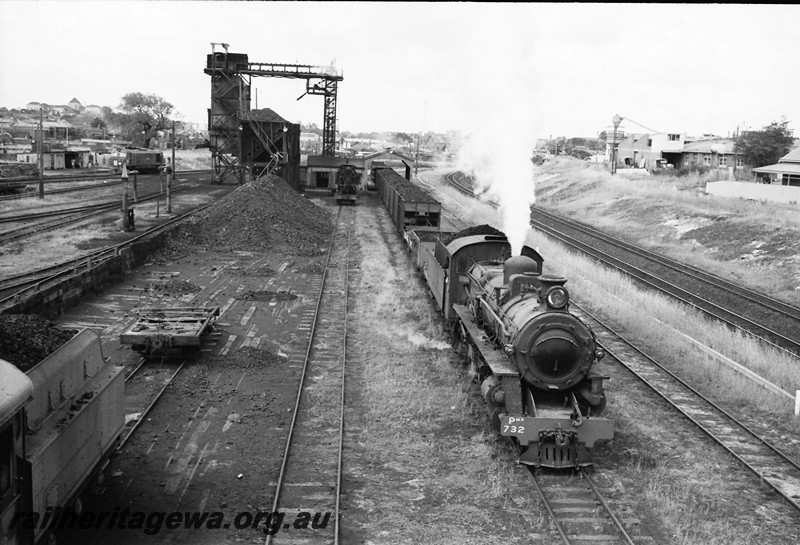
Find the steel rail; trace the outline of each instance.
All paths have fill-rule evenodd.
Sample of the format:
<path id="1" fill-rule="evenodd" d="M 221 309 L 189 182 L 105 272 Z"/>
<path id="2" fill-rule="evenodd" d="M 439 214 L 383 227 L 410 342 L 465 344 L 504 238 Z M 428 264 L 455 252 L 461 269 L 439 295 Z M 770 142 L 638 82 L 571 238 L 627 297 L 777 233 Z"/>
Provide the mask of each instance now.
<path id="1" fill-rule="evenodd" d="M 588 473 L 584 468 L 580 468 L 580 473 L 595 495 L 598 500 L 614 523 L 618 530 L 622 535 L 625 541 L 630 545 L 635 545 L 633 540 L 625 529 L 622 523 L 612 510 L 596 486 Z"/>
<path id="2" fill-rule="evenodd" d="M 562 541 L 565 545 L 570 545 L 571 543 L 561 523 L 556 516 L 549 501 L 547 499 L 541 486 L 535 476 L 534 469 L 526 466 L 526 472 L 530 478 L 542 503 L 545 507 L 551 520 L 554 524 L 559 535 Z"/>
<path id="3" fill-rule="evenodd" d="M 346 254 L 344 276 L 344 301 L 343 328 L 342 361 L 341 398 L 339 426 L 339 439 L 337 469 L 336 495 L 335 512 L 334 545 L 338 545 L 339 541 L 340 521 L 339 515 L 340 511 L 341 489 L 343 461 L 344 431 L 346 396 L 345 398 L 347 352 L 346 347 L 348 332 L 348 325 L 347 321 L 349 294 L 349 266 L 351 233 L 348 231 L 346 246 Z"/>
<path id="4" fill-rule="evenodd" d="M 590 492 L 596 502 L 600 504 L 607 515 L 622 541 L 628 545 L 635 545 L 634 541 L 592 480 L 584 468 L 579 468 L 577 472 L 588 486 L 588 492 Z M 561 520 L 557 516 L 542 486 L 537 479 L 534 468 L 527 466 L 526 471 L 531 480 L 542 503 L 545 507 L 550 518 L 553 522 L 561 540 L 565 545 L 569 545 L 573 543 L 566 531 Z M 575 538 L 575 541 L 587 541 L 590 536 L 580 535 Z"/>
<path id="5" fill-rule="evenodd" d="M 271 511 L 273 513 L 277 512 L 281 491 L 286 474 L 286 470 L 299 411 L 304 385 L 306 380 L 309 362 L 319 321 L 320 311 L 326 284 L 334 244 L 338 229 L 338 221 L 343 207 L 339 206 L 333 231 L 328 248 L 328 252 L 322 274 L 322 278 L 315 308 L 314 318 L 312 322 L 298 389 L 296 396 L 290 424 L 277 481 Z M 270 545 L 273 536 L 268 534 L 264 545 Z M 338 520 L 338 512 L 335 516 Z M 336 527 L 338 532 L 338 524 Z"/>
<path id="6" fill-rule="evenodd" d="M 81 174 L 55 175 L 50 175 L 43 178 L 44 183 L 58 183 L 69 182 L 90 181 L 107 178 L 120 178 L 120 174 L 109 171 L 92 174 L 85 173 Z M 22 182 L 34 184 L 39 182 L 39 177 L 22 177 L 0 178 L 0 190 L 5 185 L 16 184 Z M 177 170 L 174 172 L 175 176 L 182 175 L 210 174 L 213 169 L 200 169 L 198 170 Z M 160 173 L 142 173 L 141 176 L 160 176 Z"/>
<path id="7" fill-rule="evenodd" d="M 104 188 L 117 186 L 122 184 L 122 179 L 116 179 L 114 180 L 109 180 L 102 183 L 55 189 L 51 189 L 46 192 L 46 195 L 51 195 L 74 192 L 92 189 Z M 38 192 L 35 190 L 31 190 L 20 193 L 4 195 L 0 195 L 0 202 L 3 201 L 19 200 L 27 198 L 38 198 Z"/>
<path id="8" fill-rule="evenodd" d="M 143 422 L 144 422 L 145 418 L 160 399 L 166 390 L 183 368 L 188 360 L 183 360 L 175 371 L 165 383 L 156 396 L 149 404 L 125 437 L 120 441 L 116 448 L 116 452 L 120 452 L 128 440 Z M 141 363 L 137 369 L 141 367 Z M 124 380 L 127 382 L 127 378 Z"/>
<path id="9" fill-rule="evenodd" d="M 622 336 L 607 324 L 590 312 L 573 301 L 573 304 L 593 320 L 609 331 L 613 335 L 673 380 L 734 425 L 742 430 L 751 438 L 771 451 L 791 467 L 800 472 L 800 464 L 787 455 L 776 446 L 725 410 L 647 354 L 631 341 Z M 756 468 L 726 444 L 710 430 L 680 406 L 665 393 L 636 371 L 612 351 L 609 347 L 598 340 L 598 344 L 604 349 L 606 353 L 618 361 L 635 376 L 697 427 L 770 487 L 790 505 L 800 512 L 800 504 L 783 491 Z"/>
<path id="10" fill-rule="evenodd" d="M 85 207 L 73 209 L 63 212 L 59 211 L 40 216 L 44 218 L 53 218 L 49 221 L 46 220 L 32 225 L 26 225 L 6 231 L 0 232 L 0 244 L 23 238 L 45 233 L 73 223 L 78 223 L 91 217 L 98 216 L 117 210 L 119 206 L 119 201 L 109 202 Z M 138 199 L 138 203 L 160 198 L 164 193 L 151 193 Z M 187 189 L 189 185 L 181 185 L 171 191 L 175 193 Z M 67 217 L 61 217 L 68 214 L 73 214 Z"/>
<path id="11" fill-rule="evenodd" d="M 800 342 L 786 336 L 735 312 L 727 309 L 716 303 L 705 298 L 691 293 L 673 283 L 663 279 L 623 260 L 597 250 L 587 243 L 578 240 L 532 219 L 531 225 L 568 246 L 579 250 L 613 269 L 621 271 L 660 292 L 666 293 L 671 297 L 689 306 L 763 342 L 782 352 L 796 357 L 800 352 Z M 798 350 L 796 353 L 738 324 L 733 321 L 718 314 L 719 311 L 725 313 L 777 338 Z M 708 305 L 709 309 L 689 300 L 689 297 Z M 656 282 L 669 287 L 675 291 L 668 291 L 663 287 L 656 284 Z"/>
<path id="12" fill-rule="evenodd" d="M 536 212 L 549 219 L 569 226 L 578 231 L 601 239 L 609 244 L 653 261 L 661 265 L 723 290 L 729 291 L 748 300 L 795 319 L 800 320 L 800 308 L 779 300 L 768 295 L 734 283 L 686 263 L 682 263 L 668 257 L 612 236 L 608 234 L 569 218 L 562 217 L 536 206 Z"/>
<path id="13" fill-rule="evenodd" d="M 58 264 L 0 280 L 0 291 L 7 291 L 25 286 L 20 290 L 0 300 L 0 312 L 4 305 L 21 297 L 26 292 L 32 289 L 39 289 L 48 282 L 52 282 L 60 277 L 70 275 L 83 265 L 88 267 L 117 255 L 122 249 L 146 237 L 164 230 L 194 214 L 208 208 L 212 204 L 207 204 L 169 220 L 121 243 L 96 250 L 80 257 L 62 262 Z M 4 286 L 1 284 L 10 280 L 13 284 Z M 26 276 L 29 280 L 23 280 Z"/>

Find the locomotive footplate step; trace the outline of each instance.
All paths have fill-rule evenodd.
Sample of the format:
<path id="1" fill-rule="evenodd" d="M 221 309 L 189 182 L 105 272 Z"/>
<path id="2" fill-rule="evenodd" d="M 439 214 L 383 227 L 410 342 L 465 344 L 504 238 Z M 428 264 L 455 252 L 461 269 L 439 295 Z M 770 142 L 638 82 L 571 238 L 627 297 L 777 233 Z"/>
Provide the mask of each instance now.
<path id="1" fill-rule="evenodd" d="M 519 376 L 518 370 L 511 365 L 501 351 L 492 349 L 493 347 L 489 350 L 482 350 L 481 353 L 494 374 L 498 376 Z M 454 304 L 452 307 L 461 320 L 462 325 L 466 328 L 471 338 L 477 342 L 486 336 L 485 332 L 478 328 L 474 323 L 471 311 L 465 305 Z"/>
<path id="2" fill-rule="evenodd" d="M 206 333 L 216 318 L 220 314 L 219 307 L 175 307 L 171 308 L 153 308 L 141 310 L 138 320 L 120 334 L 120 343 L 131 345 L 135 350 L 148 353 L 167 348 L 199 348 L 202 334 Z"/>

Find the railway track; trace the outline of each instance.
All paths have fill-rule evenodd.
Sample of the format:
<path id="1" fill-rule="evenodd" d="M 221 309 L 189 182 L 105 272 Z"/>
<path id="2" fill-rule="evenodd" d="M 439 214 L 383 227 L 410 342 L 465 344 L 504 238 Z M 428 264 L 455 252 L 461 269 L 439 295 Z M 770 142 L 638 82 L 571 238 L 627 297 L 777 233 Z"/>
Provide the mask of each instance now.
<path id="1" fill-rule="evenodd" d="M 267 535 L 266 543 L 338 543 L 344 424 L 347 334 L 347 320 L 350 238 L 350 226 L 354 211 L 343 214 L 339 206 L 335 231 L 332 235 L 314 316 L 309 318 L 310 335 L 281 467 L 277 479 L 271 513 L 316 513 L 309 528 L 289 530 L 285 524 L 283 532 Z"/>
<path id="2" fill-rule="evenodd" d="M 588 473 L 582 469 L 574 473 L 569 479 L 561 472 L 544 472 L 527 467 L 527 472 L 534 488 L 547 511 L 562 542 L 566 545 L 581 542 L 589 542 L 597 544 L 621 544 L 634 545 L 634 541 L 626 530 L 621 520 L 614 512 Z"/>
<path id="3" fill-rule="evenodd" d="M 448 184 L 460 192 L 466 195 L 480 200 L 495 209 L 499 208 L 499 204 L 495 201 L 482 198 L 482 194 L 475 193 L 475 182 L 473 178 L 459 171 L 446 173 L 445 178 Z"/>
<path id="4" fill-rule="evenodd" d="M 585 321 L 591 326 L 606 354 L 628 370 L 742 464 L 762 481 L 768 485 L 790 506 L 800 512 L 800 464 L 782 451 L 769 439 L 752 429 L 649 356 L 639 348 L 588 311 L 572 302 L 582 313 Z"/>
<path id="5" fill-rule="evenodd" d="M 42 220 L 32 225 L 26 225 L 0 232 L 0 244 L 39 234 L 71 224 L 83 221 L 91 217 L 101 215 L 113 211 L 119 210 L 120 206 L 119 199 L 108 202 L 90 205 L 30 214 L 24 214 L 13 216 L 0 217 L 0 223 L 11 223 Z M 135 203 L 139 203 L 161 198 L 165 195 L 161 191 L 141 196 Z M 171 189 L 172 194 L 188 189 L 189 185 L 183 184 Z"/>
<path id="6" fill-rule="evenodd" d="M 131 420 L 127 420 L 123 435 L 117 447 L 117 451 L 121 451 L 126 443 L 138 428 L 146 419 L 149 413 L 161 398 L 166 390 L 182 370 L 188 360 L 184 359 L 176 361 L 164 359 L 159 362 L 147 362 L 143 357 L 137 366 L 125 379 L 125 414 L 137 416 Z"/>
<path id="7" fill-rule="evenodd" d="M 142 239 L 170 228 L 175 224 L 210 206 L 210 204 L 202 206 L 150 229 L 122 243 L 98 249 L 78 257 L 60 262 L 50 266 L 7 277 L 0 280 L 0 314 L 4 311 L 31 292 L 36 291 L 54 282 L 62 281 L 69 277 L 83 273 L 91 269 L 99 263 L 117 256 L 125 248 Z"/>
<path id="8" fill-rule="evenodd" d="M 567 245 L 610 267 L 623 271 L 645 285 L 667 294 L 734 328 L 754 336 L 775 347 L 796 355 L 800 355 L 800 309 L 692 267 L 612 237 L 577 222 L 560 217 L 536 207 L 532 216 L 531 225 Z"/>
<path id="9" fill-rule="evenodd" d="M 96 189 L 100 189 L 117 186 L 122 183 L 120 175 L 108 172 L 99 174 L 85 174 L 77 176 L 46 176 L 44 180 L 46 196 Z M 38 197 L 38 189 L 4 195 L 0 195 L 0 202 Z M 210 176 L 213 171 L 209 170 L 184 170 L 175 172 L 176 180 L 180 177 Z M 48 185 L 63 183 L 72 183 L 90 182 L 103 179 L 102 183 L 88 183 L 70 187 L 52 188 L 47 188 Z M 13 184 L 24 182 L 30 185 L 38 184 L 38 178 L 28 178 L 16 179 Z M 160 178 L 160 174 L 142 174 L 138 180 L 144 182 L 146 177 Z M 0 190 L 3 190 L 4 183 L 0 179 Z M 10 182 L 5 185 L 9 186 Z"/>

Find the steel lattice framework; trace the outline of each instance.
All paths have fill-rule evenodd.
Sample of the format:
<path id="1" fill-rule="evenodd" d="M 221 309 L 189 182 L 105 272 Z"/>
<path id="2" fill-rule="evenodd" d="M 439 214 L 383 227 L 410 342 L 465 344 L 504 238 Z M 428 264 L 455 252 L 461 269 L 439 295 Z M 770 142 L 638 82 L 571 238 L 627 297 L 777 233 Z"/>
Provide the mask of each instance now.
<path id="1" fill-rule="evenodd" d="M 215 171 L 222 180 L 226 173 L 238 171 L 240 182 L 242 178 L 241 128 L 243 116 L 250 110 L 250 93 L 252 77 L 270 77 L 306 80 L 306 94 L 324 96 L 323 137 L 322 156 L 335 156 L 338 82 L 343 80 L 343 75 L 333 67 L 293 64 L 249 62 L 245 54 L 228 53 L 226 44 L 212 44 L 212 53 L 209 57 L 204 72 L 212 77 L 211 108 L 209 112 L 209 137 Z M 223 45 L 225 52 L 214 52 L 214 45 Z"/>

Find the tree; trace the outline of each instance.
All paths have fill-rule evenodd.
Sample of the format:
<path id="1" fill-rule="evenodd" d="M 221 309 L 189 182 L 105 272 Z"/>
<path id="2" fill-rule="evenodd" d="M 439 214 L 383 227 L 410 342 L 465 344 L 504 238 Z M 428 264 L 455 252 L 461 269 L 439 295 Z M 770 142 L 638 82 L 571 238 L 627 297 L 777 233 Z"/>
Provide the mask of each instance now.
<path id="1" fill-rule="evenodd" d="M 752 167 L 758 167 L 775 163 L 792 149 L 794 142 L 792 132 L 788 127 L 789 121 L 784 118 L 779 122 L 774 122 L 759 131 L 749 131 L 742 134 L 735 143 L 735 152 L 741 154 L 744 162 Z"/>
<path id="2" fill-rule="evenodd" d="M 320 129 L 316 123 L 311 122 L 306 124 L 301 124 L 301 132 L 313 133 L 318 135 L 322 135 L 322 129 Z"/>
<path id="3" fill-rule="evenodd" d="M 107 127 L 107 125 L 105 121 L 99 117 L 96 117 L 91 121 L 90 126 L 94 128 L 99 128 L 103 129 Z"/>
<path id="4" fill-rule="evenodd" d="M 119 107 L 121 111 L 120 113 L 113 112 L 104 108 L 105 119 L 111 124 L 118 125 L 131 141 L 142 141 L 145 148 L 149 147 L 150 142 L 158 130 L 165 130 L 171 127 L 171 121 L 169 117 L 173 110 L 173 105 L 155 94 L 145 94 L 137 92 L 127 94 L 123 97 Z"/>
<path id="5" fill-rule="evenodd" d="M 403 132 L 398 132 L 394 134 L 394 136 L 395 140 L 401 142 L 407 143 L 412 143 L 415 139 L 411 136 Z"/>

